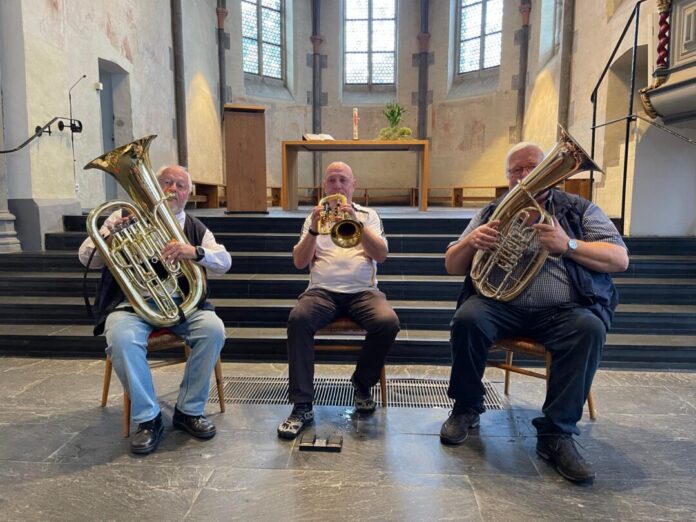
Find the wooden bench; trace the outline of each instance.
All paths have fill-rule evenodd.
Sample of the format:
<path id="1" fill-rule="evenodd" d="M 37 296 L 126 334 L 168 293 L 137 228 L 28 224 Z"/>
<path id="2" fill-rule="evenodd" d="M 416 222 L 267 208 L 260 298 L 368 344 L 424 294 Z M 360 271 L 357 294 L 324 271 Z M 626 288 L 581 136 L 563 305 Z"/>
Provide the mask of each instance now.
<path id="1" fill-rule="evenodd" d="M 508 191 L 508 185 L 473 185 L 471 186 L 439 186 L 430 187 L 428 191 L 428 203 L 442 203 L 451 207 L 459 207 L 463 206 L 465 202 L 486 203 L 496 198 Z M 419 188 L 412 188 L 411 205 L 416 207 L 419 202 Z"/>
<path id="2" fill-rule="evenodd" d="M 197 207 L 204 208 L 218 208 L 224 203 L 224 193 L 225 185 L 221 184 L 215 184 L 193 181 L 193 193 L 189 195 L 188 201 L 192 203 Z"/>

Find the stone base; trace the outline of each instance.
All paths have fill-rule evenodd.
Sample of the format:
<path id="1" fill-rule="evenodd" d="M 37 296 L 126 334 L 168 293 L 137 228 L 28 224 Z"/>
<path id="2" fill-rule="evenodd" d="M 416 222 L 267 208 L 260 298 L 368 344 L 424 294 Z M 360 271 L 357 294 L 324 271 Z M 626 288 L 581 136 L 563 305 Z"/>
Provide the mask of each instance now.
<path id="1" fill-rule="evenodd" d="M 66 215 L 81 215 L 81 206 L 79 201 L 73 198 L 65 199 L 8 199 L 9 210 L 16 216 L 15 228 L 20 240 L 22 250 L 29 251 L 44 250 L 44 235 L 49 232 L 60 232 L 64 231 L 62 217 Z"/>
<path id="2" fill-rule="evenodd" d="M 15 230 L 15 216 L 6 210 L 2 210 L 0 213 L 0 253 L 6 253 L 19 252 L 22 250 L 21 245 Z"/>

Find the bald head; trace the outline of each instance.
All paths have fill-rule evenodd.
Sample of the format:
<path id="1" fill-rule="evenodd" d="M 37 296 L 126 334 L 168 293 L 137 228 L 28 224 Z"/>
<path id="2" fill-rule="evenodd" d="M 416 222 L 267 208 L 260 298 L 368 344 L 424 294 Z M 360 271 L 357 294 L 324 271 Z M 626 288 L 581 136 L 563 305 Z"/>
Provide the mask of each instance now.
<path id="1" fill-rule="evenodd" d="M 326 170 L 322 184 L 323 190 L 326 195 L 331 195 L 339 193 L 344 195 L 348 201 L 348 203 L 352 203 L 352 196 L 355 190 L 356 182 L 351 167 L 343 162 L 338 161 L 330 163 Z"/>

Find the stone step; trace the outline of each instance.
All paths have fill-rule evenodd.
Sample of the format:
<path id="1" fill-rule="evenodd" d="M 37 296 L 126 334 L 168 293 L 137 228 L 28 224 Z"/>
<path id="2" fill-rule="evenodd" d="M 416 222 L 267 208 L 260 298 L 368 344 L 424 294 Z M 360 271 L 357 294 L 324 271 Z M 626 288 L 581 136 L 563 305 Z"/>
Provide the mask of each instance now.
<path id="1" fill-rule="evenodd" d="M 295 298 L 307 288 L 307 274 L 237 274 L 230 273 L 220 276 L 210 276 L 209 283 L 212 295 L 220 297 L 290 299 Z M 689 305 L 696 302 L 696 279 L 634 278 L 615 277 L 614 281 L 619 291 L 621 302 L 627 304 L 660 304 Z M 0 295 L 51 296 L 83 296 L 83 274 L 76 272 L 1 272 L 0 277 Z M 418 300 L 455 301 L 461 289 L 461 278 L 456 276 L 381 275 L 379 279 L 379 287 L 391 300 Z M 90 271 L 85 281 L 87 294 L 92 298 L 95 294 L 99 271 Z"/>
<path id="2" fill-rule="evenodd" d="M 652 256 L 638 255 L 632 257 L 628 271 L 615 275 L 622 278 L 696 278 L 696 256 Z M 83 269 L 74 251 L 45 251 L 43 252 L 25 252 L 0 255 L 0 272 L 24 271 L 69 272 Z M 308 270 L 297 270 L 294 266 L 290 252 L 233 252 L 233 263 L 229 273 L 282 274 L 305 274 Z M 443 253 L 392 253 L 386 262 L 378 267 L 378 276 L 389 275 L 425 275 L 446 276 Z"/>
<path id="3" fill-rule="evenodd" d="M 52 297 L 0 296 L 0 324 L 93 324 L 93 319 L 88 316 L 83 297 Z M 621 305 L 617 309 L 612 327 L 612 333 L 638 334 L 647 332 L 674 335 L 696 335 L 696 306 L 640 305 Z M 210 301 L 215 305 L 217 313 L 227 326 L 244 327 L 285 327 L 290 310 L 297 301 L 293 299 L 214 299 Z M 448 330 L 455 307 L 454 301 L 409 301 L 395 300 L 390 302 L 398 315 L 403 328 L 426 330 Z"/>
<path id="4" fill-rule="evenodd" d="M 105 345 L 104 337 L 93 337 L 90 325 L 75 325 L 8 324 L 0 326 L 0 354 L 9 356 L 66 357 L 103 357 Z M 650 364 L 677 368 L 696 365 L 696 336 L 642 335 L 609 334 L 603 354 L 603 366 L 608 367 L 612 366 Z M 271 360 L 281 362 L 286 362 L 286 333 L 284 328 L 239 328 L 231 327 L 227 329 L 227 339 L 222 354 L 224 360 Z M 403 329 L 399 334 L 396 342 L 388 358 L 388 363 L 429 363 L 450 364 L 451 358 L 448 331 L 440 331 Z M 355 354 L 329 354 L 319 351 L 316 358 L 320 361 L 355 361 Z M 317 344 L 332 344 L 338 340 L 353 345 L 360 344 L 361 338 L 343 336 L 327 336 L 317 340 Z"/>

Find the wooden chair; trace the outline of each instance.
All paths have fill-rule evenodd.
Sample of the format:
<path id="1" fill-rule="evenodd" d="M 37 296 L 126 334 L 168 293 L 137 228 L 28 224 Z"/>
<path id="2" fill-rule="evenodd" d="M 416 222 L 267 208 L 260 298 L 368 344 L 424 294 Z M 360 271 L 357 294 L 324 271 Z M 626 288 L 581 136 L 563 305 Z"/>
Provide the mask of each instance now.
<path id="1" fill-rule="evenodd" d="M 183 356 L 178 358 L 158 361 L 150 363 L 150 369 L 163 367 L 186 362 L 190 354 L 190 348 L 182 338 L 176 335 L 167 329 L 159 329 L 152 332 L 149 337 L 147 347 L 148 353 L 174 348 L 181 348 L 183 351 Z M 105 407 L 107 403 L 112 371 L 112 362 L 110 356 L 107 354 L 105 369 L 101 403 L 101 407 Z M 220 405 L 221 412 L 225 413 L 225 404 L 223 392 L 223 385 L 221 361 L 219 357 L 215 366 L 215 376 Z M 130 425 L 131 403 L 128 394 L 124 388 L 124 422 L 123 429 L 124 437 L 129 437 Z"/>
<path id="2" fill-rule="evenodd" d="M 320 336 L 323 335 L 337 334 L 363 337 L 366 335 L 366 331 L 360 327 L 357 323 L 346 317 L 341 317 L 316 333 Z M 315 351 L 330 351 L 334 352 L 339 351 L 359 352 L 362 346 L 342 343 L 337 339 L 331 344 L 327 344 L 315 345 Z M 380 378 L 380 389 L 381 403 L 382 407 L 387 407 L 387 389 L 385 368 L 382 367 Z"/>
<path id="3" fill-rule="evenodd" d="M 511 372 L 544 379 L 548 382 L 552 358 L 551 352 L 547 351 L 543 345 L 530 339 L 518 337 L 509 337 L 498 340 L 491 348 L 490 351 L 505 351 L 505 362 L 488 361 L 488 365 L 505 370 L 504 392 L 507 396 L 509 392 L 510 374 Z M 514 353 L 519 353 L 541 358 L 545 359 L 545 372 L 541 373 L 536 371 L 529 370 L 513 365 L 513 357 Z M 587 402 L 589 413 L 591 420 L 596 420 L 596 412 L 591 392 L 588 393 Z"/>

